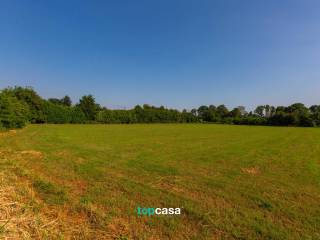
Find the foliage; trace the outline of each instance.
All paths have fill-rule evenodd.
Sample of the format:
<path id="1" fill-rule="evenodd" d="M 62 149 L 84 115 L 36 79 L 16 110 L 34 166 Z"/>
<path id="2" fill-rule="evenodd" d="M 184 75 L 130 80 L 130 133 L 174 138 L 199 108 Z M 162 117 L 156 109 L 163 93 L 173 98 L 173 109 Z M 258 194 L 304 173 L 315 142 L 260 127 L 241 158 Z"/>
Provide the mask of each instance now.
<path id="1" fill-rule="evenodd" d="M 73 105 L 71 99 L 68 95 L 62 98 L 50 98 L 46 100 L 42 98 L 30 87 L 15 87 L 13 88 L 7 88 L 2 91 L 1 105 L 0 128 L 11 128 L 24 126 L 27 122 L 36 123 L 53 123 L 57 124 L 72 123 L 102 123 L 106 124 L 115 123 L 127 124 L 132 123 L 192 123 L 196 122 L 209 123 L 219 123 L 241 125 L 260 125 L 283 126 L 298 126 L 307 127 L 320 126 L 320 105 L 314 105 L 308 108 L 302 103 L 296 103 L 287 107 L 281 106 L 276 107 L 269 105 L 263 105 L 257 106 L 253 112 L 247 112 L 244 106 L 235 107 L 231 111 L 224 105 L 217 106 L 213 105 L 203 105 L 196 109 L 189 111 L 185 109 L 181 111 L 174 109 L 168 109 L 163 106 L 157 107 L 146 104 L 142 106 L 138 105 L 132 109 L 124 110 L 113 110 L 102 107 L 96 103 L 95 98 L 91 95 L 82 96 L 77 104 Z"/>
<path id="2" fill-rule="evenodd" d="M 67 107 L 59 104 L 55 104 L 51 102 L 47 101 L 46 101 L 44 106 L 44 110 L 46 117 L 46 122 L 49 123 L 60 123 L 58 124 L 66 123 L 70 123 L 71 121 L 71 111 L 70 107 Z"/>
<path id="3" fill-rule="evenodd" d="M 5 92 L 1 92 L 3 93 L 0 93 L 0 128 L 8 128 L 6 129 L 15 128 L 19 128 L 24 127 L 28 120 L 27 117 L 30 113 L 29 110 L 28 105 L 23 102 L 19 101 L 16 97 L 9 94 Z"/>
<path id="4" fill-rule="evenodd" d="M 96 114 L 99 108 L 99 105 L 96 104 L 95 99 L 92 95 L 86 95 L 81 98 L 79 103 L 78 106 L 83 112 L 85 115 L 86 119 L 90 121 L 94 121 L 95 119 Z"/>
<path id="5" fill-rule="evenodd" d="M 86 117 L 82 110 L 77 106 L 72 106 L 70 109 L 71 116 L 70 119 L 70 123 L 85 123 L 86 121 Z"/>
<path id="6" fill-rule="evenodd" d="M 43 111 L 44 109 L 44 100 L 30 87 L 22 88 L 24 87 L 19 87 L 15 86 L 17 87 L 4 89 L 4 91 L 3 92 L 9 95 L 14 96 L 21 102 L 28 105 L 30 112 L 29 110 L 28 115 L 27 117 L 30 122 L 35 123 L 44 123 L 45 121 L 45 115 Z"/>
<path id="7" fill-rule="evenodd" d="M 105 109 L 107 110 L 99 111 L 96 118 L 97 122 L 104 123 L 133 123 L 137 122 L 136 116 L 134 111 L 120 110 L 111 110 Z"/>
<path id="8" fill-rule="evenodd" d="M 86 118 L 84 114 L 81 109 L 77 106 L 71 106 L 71 107 L 64 105 L 51 103 L 53 102 L 46 101 L 44 106 L 45 108 L 44 113 L 45 111 L 46 118 L 46 122 L 49 123 L 61 124 L 68 123 L 84 123 L 86 122 Z"/>
<path id="9" fill-rule="evenodd" d="M 49 98 L 48 101 L 54 104 L 64 105 L 65 106 L 69 106 L 69 108 L 72 104 L 72 102 L 71 98 L 67 95 L 65 96 L 61 99 L 55 98 Z"/>

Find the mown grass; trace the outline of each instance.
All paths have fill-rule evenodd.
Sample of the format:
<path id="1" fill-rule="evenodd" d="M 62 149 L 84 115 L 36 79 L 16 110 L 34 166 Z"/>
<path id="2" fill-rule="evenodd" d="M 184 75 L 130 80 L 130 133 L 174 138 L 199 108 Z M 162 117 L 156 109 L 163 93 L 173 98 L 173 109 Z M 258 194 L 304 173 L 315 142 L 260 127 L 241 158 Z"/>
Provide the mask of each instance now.
<path id="1" fill-rule="evenodd" d="M 85 212 L 91 223 L 98 231 L 112 232 L 120 239 L 147 239 L 151 238 L 166 239 L 320 239 L 320 128 L 290 128 L 185 124 L 149 125 L 31 125 L 12 136 L 0 138 L 0 149 L 18 153 L 26 153 L 14 161 L 22 169 L 26 169 L 40 198 L 50 205 L 63 205 L 73 211 Z M 179 216 L 145 217 L 137 216 L 137 206 L 144 207 L 181 207 L 183 213 Z"/>

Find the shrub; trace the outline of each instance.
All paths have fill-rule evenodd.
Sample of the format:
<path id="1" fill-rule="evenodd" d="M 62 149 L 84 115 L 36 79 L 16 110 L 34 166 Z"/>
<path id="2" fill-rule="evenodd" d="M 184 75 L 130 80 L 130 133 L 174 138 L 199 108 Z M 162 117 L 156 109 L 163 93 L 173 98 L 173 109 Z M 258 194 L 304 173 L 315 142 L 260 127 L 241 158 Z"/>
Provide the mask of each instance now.
<path id="1" fill-rule="evenodd" d="M 9 129 L 10 128 L 20 128 L 24 127 L 28 120 L 27 116 L 30 114 L 28 106 L 25 103 L 21 102 L 15 97 L 9 94 L 3 92 L 1 93 L 0 94 L 0 127 L 3 128 Z"/>
<path id="2" fill-rule="evenodd" d="M 44 106 L 45 101 L 30 87 L 13 87 L 15 88 L 10 88 L 4 89 L 3 93 L 14 97 L 20 101 L 22 103 L 29 106 L 28 107 L 29 109 L 27 117 L 30 122 L 35 123 L 44 123 L 45 121 Z"/>
<path id="3" fill-rule="evenodd" d="M 70 123 L 85 123 L 86 121 L 86 117 L 82 110 L 79 107 L 75 106 L 74 107 L 70 107 Z"/>
<path id="4" fill-rule="evenodd" d="M 46 122 L 49 123 L 54 123 L 58 124 L 69 123 L 71 122 L 71 112 L 70 108 L 62 105 L 51 103 L 53 102 L 46 101 L 44 105 L 44 111 L 46 118 Z"/>

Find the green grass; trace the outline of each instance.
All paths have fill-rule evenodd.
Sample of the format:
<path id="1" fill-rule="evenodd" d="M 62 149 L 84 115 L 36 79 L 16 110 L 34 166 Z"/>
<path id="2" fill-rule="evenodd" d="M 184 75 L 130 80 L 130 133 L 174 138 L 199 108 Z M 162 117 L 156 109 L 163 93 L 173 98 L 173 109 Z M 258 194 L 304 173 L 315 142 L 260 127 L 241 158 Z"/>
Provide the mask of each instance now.
<path id="1" fill-rule="evenodd" d="M 0 138 L 0 151 L 20 152 L 33 150 L 42 153 L 41 157 L 28 153 L 14 161 L 20 168 L 28 171 L 40 198 L 50 205 L 65 205 L 76 211 L 87 209 L 94 225 L 102 231 L 109 231 L 108 226 L 121 223 L 126 227 L 126 231 L 119 231 L 118 239 L 147 239 L 151 238 L 170 239 L 320 239 L 320 128 L 292 128 L 188 124 L 151 124 L 149 125 L 31 125 L 12 136 Z M 181 216 L 151 217 L 138 217 L 136 211 L 137 207 L 182 207 Z"/>

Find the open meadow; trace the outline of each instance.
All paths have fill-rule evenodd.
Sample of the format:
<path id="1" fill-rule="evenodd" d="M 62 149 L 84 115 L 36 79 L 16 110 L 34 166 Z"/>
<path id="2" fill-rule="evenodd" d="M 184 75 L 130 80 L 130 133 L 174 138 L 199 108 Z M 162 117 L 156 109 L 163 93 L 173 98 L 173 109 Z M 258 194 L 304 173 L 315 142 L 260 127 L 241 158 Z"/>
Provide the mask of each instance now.
<path id="1" fill-rule="evenodd" d="M 0 134 L 0 161 L 1 185 L 0 191 L 8 193 L 7 199 L 1 198 L 2 204 L 5 200 L 17 207 L 0 208 L 10 216 L 2 215 L 0 233 L 4 236 L 24 234 L 26 238 L 73 239 L 320 239 L 320 128 L 308 128 L 258 127 L 208 124 L 150 124 L 122 125 L 86 125 L 30 125 L 23 129 Z M 168 215 L 138 216 L 137 207 L 181 208 L 181 215 Z M 26 221 L 24 225 L 20 221 Z"/>

